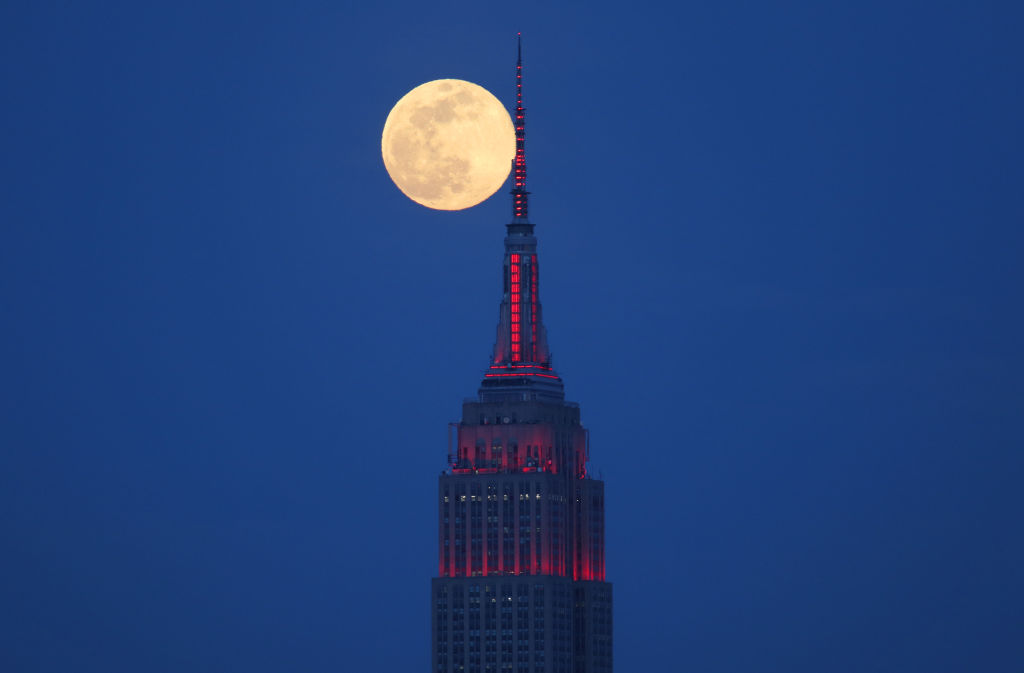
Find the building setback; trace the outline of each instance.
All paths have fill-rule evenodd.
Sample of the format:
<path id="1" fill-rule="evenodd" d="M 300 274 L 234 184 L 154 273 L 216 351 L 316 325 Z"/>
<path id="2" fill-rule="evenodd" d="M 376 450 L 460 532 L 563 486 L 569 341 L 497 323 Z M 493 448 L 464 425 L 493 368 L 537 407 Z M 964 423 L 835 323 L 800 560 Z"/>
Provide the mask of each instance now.
<path id="1" fill-rule="evenodd" d="M 439 576 L 432 580 L 432 670 L 438 673 L 612 673 L 612 590 L 605 578 L 604 545 L 604 483 L 587 474 L 588 438 L 577 404 L 565 400 L 563 382 L 552 367 L 541 313 L 537 243 L 528 215 L 528 193 L 525 189 L 525 115 L 522 103 L 521 47 L 516 69 L 515 154 L 512 221 L 506 225 L 502 299 L 493 357 L 475 398 L 463 403 L 461 420 L 450 435 L 448 466 L 439 479 Z"/>

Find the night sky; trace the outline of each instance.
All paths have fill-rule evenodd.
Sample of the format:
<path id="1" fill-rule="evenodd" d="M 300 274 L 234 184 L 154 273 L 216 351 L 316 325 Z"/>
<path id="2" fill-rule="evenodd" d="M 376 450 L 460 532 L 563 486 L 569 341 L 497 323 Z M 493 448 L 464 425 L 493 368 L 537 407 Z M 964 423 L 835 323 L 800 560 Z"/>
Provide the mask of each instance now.
<path id="1" fill-rule="evenodd" d="M 443 77 L 467 79 L 512 102 L 516 31 L 522 31 L 531 219 L 538 225 L 543 303 L 555 364 L 591 433 L 592 471 L 606 480 L 608 577 L 613 584 L 617 671 L 1016 673 L 1024 669 L 1024 160 L 1024 8 L 1018 2 L 858 2 L 467 3 L 3 3 L 0 20 L 0 670 L 14 672 L 428 671 L 430 578 L 437 573 L 436 478 L 446 463 L 447 427 L 479 385 L 497 323 L 507 188 L 476 208 L 454 213 L 427 210 L 402 196 L 383 169 L 379 137 L 390 106 L 415 85 Z"/>

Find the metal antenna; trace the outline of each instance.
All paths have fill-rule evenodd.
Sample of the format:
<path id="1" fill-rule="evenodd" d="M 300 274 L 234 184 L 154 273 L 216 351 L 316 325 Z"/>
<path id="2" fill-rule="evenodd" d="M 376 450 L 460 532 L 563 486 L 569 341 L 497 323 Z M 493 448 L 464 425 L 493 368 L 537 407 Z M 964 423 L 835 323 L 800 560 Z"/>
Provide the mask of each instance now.
<path id="1" fill-rule="evenodd" d="M 528 193 L 525 189 L 526 170 L 525 153 L 525 111 L 522 101 L 522 60 L 521 33 L 517 33 L 516 97 L 515 122 L 516 151 L 514 161 L 514 187 L 512 191 L 513 199 L 513 217 L 517 220 L 528 220 Z"/>

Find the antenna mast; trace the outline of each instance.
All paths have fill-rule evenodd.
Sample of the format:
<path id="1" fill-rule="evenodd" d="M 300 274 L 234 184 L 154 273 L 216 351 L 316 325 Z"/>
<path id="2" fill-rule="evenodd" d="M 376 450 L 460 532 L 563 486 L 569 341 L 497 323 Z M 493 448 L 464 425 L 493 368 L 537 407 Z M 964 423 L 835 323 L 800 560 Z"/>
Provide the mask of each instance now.
<path id="1" fill-rule="evenodd" d="M 525 111 L 522 101 L 522 62 L 521 33 L 517 33 L 518 55 L 516 69 L 516 94 L 515 125 L 516 149 L 514 161 L 514 187 L 512 191 L 513 199 L 513 219 L 520 221 L 528 221 L 528 193 L 525 189 L 526 168 L 525 155 Z"/>

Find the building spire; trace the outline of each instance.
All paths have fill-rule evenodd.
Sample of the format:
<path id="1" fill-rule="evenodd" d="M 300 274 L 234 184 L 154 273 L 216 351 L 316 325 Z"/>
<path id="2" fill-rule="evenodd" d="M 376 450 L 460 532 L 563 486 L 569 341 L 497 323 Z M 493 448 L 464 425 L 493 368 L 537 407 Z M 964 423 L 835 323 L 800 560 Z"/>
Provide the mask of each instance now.
<path id="1" fill-rule="evenodd" d="M 522 62 L 521 33 L 517 33 L 516 97 L 516 103 L 514 124 L 516 141 L 516 149 L 514 161 L 514 183 L 512 192 L 513 200 L 513 218 L 518 221 L 528 221 L 528 193 L 525 188 L 526 171 L 525 152 L 525 111 L 522 100 Z"/>
<path id="2" fill-rule="evenodd" d="M 524 110 L 522 102 L 522 62 L 520 37 L 516 73 L 516 106 L 515 117 L 516 153 L 514 161 L 513 218 L 507 225 L 503 271 L 503 292 L 494 351 L 479 391 L 480 401 L 519 400 L 564 400 L 563 380 L 553 371 L 546 333 L 542 320 L 539 287 L 539 265 L 534 225 L 527 219 L 527 203 L 525 155 Z"/>

